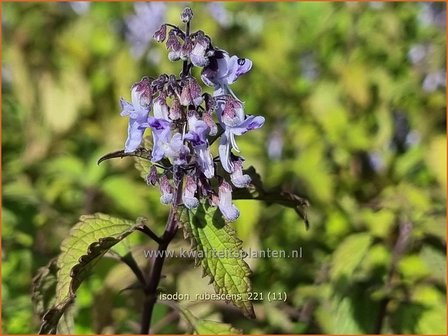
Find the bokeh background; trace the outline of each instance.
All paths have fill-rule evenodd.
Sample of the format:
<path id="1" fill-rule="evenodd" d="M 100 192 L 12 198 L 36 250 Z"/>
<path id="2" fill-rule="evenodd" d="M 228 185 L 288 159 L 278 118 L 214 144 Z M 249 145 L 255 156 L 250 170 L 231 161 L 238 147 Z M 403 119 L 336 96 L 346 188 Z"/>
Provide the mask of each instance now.
<path id="1" fill-rule="evenodd" d="M 302 249 L 302 259 L 247 259 L 253 271 L 254 292 L 287 292 L 287 302 L 256 302 L 257 321 L 248 320 L 224 302 L 184 303 L 198 317 L 227 322 L 247 333 L 446 333 L 446 186 L 445 3 L 365 3 L 193 3 L 193 29 L 202 29 L 212 37 L 215 45 L 255 62 L 252 70 L 232 87 L 246 103 L 246 113 L 266 116 L 265 127 L 238 139 L 244 156 L 261 174 L 267 187 L 280 187 L 308 198 L 311 227 L 308 231 L 293 210 L 251 201 L 237 201 L 242 217 L 234 224 L 247 249 Z M 119 97 L 129 98 L 130 86 L 144 75 L 180 72 L 181 64 L 168 62 L 164 46 L 151 41 L 152 34 L 163 21 L 179 24 L 178 14 L 186 3 L 76 3 L 2 3 L 3 52 L 2 67 L 2 296 L 3 333 L 37 333 L 39 322 L 31 301 L 32 276 L 58 254 L 60 244 L 81 214 L 100 212 L 131 219 L 141 216 L 150 217 L 156 232 L 162 232 L 168 209 L 159 203 L 159 190 L 147 186 L 141 179 L 131 158 L 96 165 L 99 156 L 124 147 L 128 120 L 119 116 Z M 138 290 L 122 290 L 136 283 L 131 272 L 117 261 L 106 257 L 79 290 L 75 308 L 75 333 L 134 333 L 139 331 L 141 296 Z M 214 291 L 191 261 L 171 259 L 166 264 L 162 286 L 168 293 L 201 293 Z M 156 305 L 154 333 L 182 333 L 190 329 L 169 306 Z M 140 251 L 154 245 L 136 233 L 134 253 L 141 266 L 149 264 Z M 179 232 L 172 248 L 189 247 Z"/>

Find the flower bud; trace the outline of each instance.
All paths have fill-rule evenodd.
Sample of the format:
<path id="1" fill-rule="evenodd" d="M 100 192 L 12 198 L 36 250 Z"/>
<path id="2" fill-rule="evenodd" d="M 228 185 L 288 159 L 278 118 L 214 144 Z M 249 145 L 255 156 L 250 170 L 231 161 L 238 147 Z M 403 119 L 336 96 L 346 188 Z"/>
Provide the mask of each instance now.
<path id="1" fill-rule="evenodd" d="M 191 51 L 192 53 L 193 47 L 193 42 L 188 36 L 185 40 L 185 41 L 182 46 L 180 56 L 182 60 L 187 60 L 190 56 Z"/>
<path id="2" fill-rule="evenodd" d="M 158 182 L 158 177 L 157 168 L 153 165 L 150 170 L 149 175 L 148 173 L 146 180 L 148 185 L 149 184 L 155 186 Z"/>
<path id="3" fill-rule="evenodd" d="M 186 183 L 182 197 L 182 198 L 184 204 L 188 209 L 195 208 L 199 205 L 199 203 L 198 199 L 194 196 L 196 192 L 197 188 L 197 184 L 195 180 L 192 176 L 188 175 L 186 178 Z"/>
<path id="4" fill-rule="evenodd" d="M 209 47 L 210 41 L 208 37 L 204 36 L 203 32 L 199 31 L 195 39 L 194 47 L 192 49 L 190 53 L 190 59 L 193 65 L 197 66 L 198 67 L 203 67 L 207 66 L 209 62 L 208 57 L 206 57 L 206 51 Z"/>
<path id="5" fill-rule="evenodd" d="M 222 113 L 222 121 L 225 125 L 230 126 L 235 126 L 240 124 L 244 121 L 245 117 L 245 116 L 242 103 L 233 98 L 229 96 L 229 97 L 224 105 L 224 107 Z"/>
<path id="6" fill-rule="evenodd" d="M 166 36 L 167 28 L 165 24 L 164 24 L 159 28 L 160 29 L 156 31 L 153 36 L 154 40 L 158 42 L 163 42 L 166 38 Z"/>
<path id="7" fill-rule="evenodd" d="M 239 216 L 239 211 L 236 207 L 232 202 L 232 188 L 229 183 L 224 180 L 219 187 L 219 201 L 218 206 L 225 219 L 230 222 L 236 220 Z"/>
<path id="8" fill-rule="evenodd" d="M 179 101 L 179 99 L 175 98 L 174 98 L 171 106 L 169 112 L 169 118 L 172 120 L 177 120 L 181 118 L 182 116 L 182 107 Z"/>
<path id="9" fill-rule="evenodd" d="M 163 119 L 168 120 L 168 114 L 169 112 L 168 107 L 166 103 L 166 97 L 162 94 L 161 94 L 154 100 L 153 109 L 154 117 L 159 119 Z"/>
<path id="10" fill-rule="evenodd" d="M 198 106 L 202 103 L 203 99 L 201 95 L 201 88 L 194 78 L 189 78 L 186 84 L 183 86 L 180 98 L 180 102 L 182 106 L 187 106 L 191 105 Z"/>
<path id="11" fill-rule="evenodd" d="M 169 181 L 166 175 L 162 175 L 159 182 L 160 184 L 160 189 L 161 193 L 160 202 L 163 204 L 168 204 L 172 203 L 173 197 L 173 188 L 169 182 Z"/>
<path id="12" fill-rule="evenodd" d="M 236 158 L 236 160 L 233 160 L 233 171 L 230 176 L 233 185 L 238 188 L 244 188 L 248 186 L 250 184 L 251 180 L 250 176 L 246 174 L 243 174 L 243 166 L 242 161 L 240 158 Z"/>
<path id="13" fill-rule="evenodd" d="M 193 17 L 193 13 L 191 8 L 187 7 L 182 11 L 181 16 L 181 18 L 182 22 L 186 23 L 190 22 Z"/>
<path id="14" fill-rule="evenodd" d="M 206 93 L 202 96 L 204 96 L 205 106 L 207 112 L 211 114 L 211 113 L 215 111 L 217 107 L 217 103 L 215 98 L 209 94 L 207 93 Z"/>
<path id="15" fill-rule="evenodd" d="M 132 103 L 134 106 L 149 107 L 152 101 L 152 95 L 151 82 L 149 78 L 145 76 L 138 82 L 133 85 L 131 91 Z"/>
<path id="16" fill-rule="evenodd" d="M 210 113 L 207 112 L 203 114 L 202 119 L 207 125 L 210 129 L 209 134 L 210 136 L 214 136 L 216 135 L 218 130 L 217 126 Z"/>
<path id="17" fill-rule="evenodd" d="M 168 57 L 170 61 L 176 61 L 180 59 L 181 53 L 181 48 L 182 46 L 174 30 L 170 30 L 168 38 L 166 44 L 167 49 L 169 50 Z"/>

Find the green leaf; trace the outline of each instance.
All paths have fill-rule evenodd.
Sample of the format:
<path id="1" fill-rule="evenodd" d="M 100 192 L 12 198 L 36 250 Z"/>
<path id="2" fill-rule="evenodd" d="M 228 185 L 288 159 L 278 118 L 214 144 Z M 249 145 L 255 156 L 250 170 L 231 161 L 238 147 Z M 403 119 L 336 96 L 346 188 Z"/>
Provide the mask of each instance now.
<path id="1" fill-rule="evenodd" d="M 208 320 L 199 319 L 195 316 L 187 309 L 183 307 L 179 306 L 180 311 L 187 321 L 191 324 L 196 334 L 204 335 L 221 335 L 238 334 L 242 334 L 242 331 L 233 327 L 229 324 L 225 323 Z"/>
<path id="2" fill-rule="evenodd" d="M 330 276 L 332 284 L 331 311 L 333 326 L 330 332 L 338 334 L 346 334 L 365 333 L 372 332 L 374 320 L 371 316 L 376 316 L 378 308 L 378 303 L 371 300 L 369 295 L 365 294 L 365 287 L 357 282 L 353 277 L 357 269 L 366 256 L 372 242 L 372 238 L 369 233 L 364 232 L 351 235 L 341 242 L 333 255 Z"/>
<path id="3" fill-rule="evenodd" d="M 56 285 L 57 280 L 56 276 L 57 272 L 57 258 L 54 258 L 45 266 L 38 269 L 37 273 L 34 277 L 32 283 L 32 299 L 35 311 L 41 319 L 44 314 L 53 304 L 55 299 Z"/>
<path id="4" fill-rule="evenodd" d="M 331 333 L 338 334 L 361 334 L 372 333 L 375 329 L 375 319 L 378 315 L 379 307 L 379 302 L 371 299 L 369 295 L 366 295 L 365 284 L 355 284 L 349 288 L 351 289 L 344 292 L 336 292 L 330 303 L 333 326 L 332 325 Z"/>
<path id="5" fill-rule="evenodd" d="M 201 263 L 204 271 L 204 276 L 208 274 L 217 294 L 221 294 L 228 295 L 232 303 L 241 310 L 248 317 L 255 318 L 252 303 L 248 298 L 248 294 L 251 290 L 251 284 L 249 278 L 251 271 L 249 267 L 243 258 L 242 242 L 236 236 L 235 230 L 224 221 L 220 213 L 217 209 L 206 204 L 201 203 L 198 208 L 190 211 L 183 207 L 180 208 L 180 220 L 184 229 L 184 236 L 191 239 L 193 251 L 196 251 L 196 264 Z"/>
<path id="6" fill-rule="evenodd" d="M 333 255 L 331 274 L 330 273 L 332 279 L 340 280 L 344 278 L 343 280 L 348 281 L 348 279 L 359 265 L 365 256 L 370 246 L 372 238 L 368 233 L 360 233 L 356 234 L 352 234 L 341 243 L 336 250 Z"/>
<path id="7" fill-rule="evenodd" d="M 420 334 L 435 334 L 446 335 L 447 331 L 446 324 L 446 318 L 447 314 L 446 305 L 440 302 L 440 304 L 432 306 L 429 309 L 425 310 L 418 322 L 416 332 Z"/>
<path id="8" fill-rule="evenodd" d="M 309 206 L 309 202 L 305 199 L 293 193 L 273 189 L 271 190 L 265 190 L 259 174 L 256 171 L 252 166 L 245 170 L 244 173 L 249 175 L 252 180 L 251 184 L 247 187 L 234 190 L 232 196 L 234 200 L 251 200 L 251 199 L 264 201 L 267 205 L 276 204 L 282 205 L 294 209 L 299 216 L 303 219 L 307 228 L 309 227 L 309 223 L 307 213 L 307 209 Z"/>
<path id="9" fill-rule="evenodd" d="M 428 245 L 423 247 L 420 253 L 420 257 L 422 258 L 428 269 L 430 269 L 433 276 L 442 283 L 445 284 L 446 282 L 446 256 L 444 251 L 440 251 L 435 248 Z"/>
<path id="10" fill-rule="evenodd" d="M 74 301 L 76 291 L 86 277 L 88 273 L 107 251 L 131 233 L 143 225 L 139 219 L 137 223 L 130 221 L 116 218 L 103 214 L 81 216 L 79 223 L 73 227 L 68 238 L 63 241 L 61 245 L 61 253 L 58 258 L 57 263 L 58 270 L 57 274 L 56 295 L 55 301 L 52 307 L 47 311 L 43 317 L 40 333 L 54 333 L 57 331 L 58 323 L 62 316 Z"/>

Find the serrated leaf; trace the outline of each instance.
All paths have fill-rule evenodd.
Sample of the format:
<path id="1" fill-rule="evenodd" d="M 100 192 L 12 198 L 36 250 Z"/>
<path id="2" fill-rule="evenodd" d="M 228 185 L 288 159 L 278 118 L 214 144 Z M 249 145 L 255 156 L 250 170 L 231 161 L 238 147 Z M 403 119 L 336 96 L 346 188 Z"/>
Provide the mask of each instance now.
<path id="1" fill-rule="evenodd" d="M 195 316 L 187 309 L 183 307 L 179 306 L 180 311 L 185 318 L 190 324 L 194 328 L 195 334 L 206 335 L 221 335 L 238 334 L 242 334 L 242 331 L 231 326 L 230 324 L 208 320 L 204 320 L 200 319 Z"/>
<path id="2" fill-rule="evenodd" d="M 252 182 L 248 187 L 234 190 L 232 196 L 234 200 L 249 200 L 251 199 L 263 201 L 268 205 L 277 204 L 285 206 L 294 209 L 299 216 L 303 219 L 307 228 L 309 227 L 309 223 L 307 215 L 307 209 L 309 206 L 309 202 L 305 199 L 293 193 L 289 192 L 272 189 L 273 190 L 265 190 L 259 174 L 258 174 L 253 166 L 252 166 L 245 170 L 244 169 L 244 174 L 248 174 L 251 178 Z"/>
<path id="3" fill-rule="evenodd" d="M 248 298 L 248 294 L 251 290 L 250 276 L 251 270 L 243 258 L 242 242 L 236 236 L 235 230 L 228 224 L 223 219 L 219 211 L 215 208 L 211 207 L 207 204 L 201 203 L 196 209 L 188 210 L 184 207 L 180 207 L 180 220 L 184 229 L 184 235 L 191 239 L 193 251 L 196 251 L 196 262 L 201 264 L 204 271 L 204 275 L 208 275 L 216 293 L 230 296 L 230 301 L 244 313 L 248 317 L 255 318 L 253 307 L 251 302 Z"/>
<path id="4" fill-rule="evenodd" d="M 116 218 L 103 214 L 80 216 L 80 222 L 72 228 L 69 237 L 64 240 L 61 245 L 61 253 L 58 258 L 57 263 L 58 270 L 57 274 L 56 297 L 53 306 L 47 311 L 43 317 L 40 333 L 55 333 L 61 316 L 65 313 L 74 300 L 76 291 L 88 273 L 92 268 L 110 248 L 119 242 L 131 233 L 143 225 L 138 221 L 137 223 L 127 220 Z"/>
<path id="5" fill-rule="evenodd" d="M 56 265 L 57 261 L 57 258 L 54 258 L 45 266 L 38 269 L 38 270 L 32 281 L 32 299 L 35 311 L 41 319 L 45 312 L 53 305 L 55 297 L 56 287 L 56 275 L 58 270 Z"/>

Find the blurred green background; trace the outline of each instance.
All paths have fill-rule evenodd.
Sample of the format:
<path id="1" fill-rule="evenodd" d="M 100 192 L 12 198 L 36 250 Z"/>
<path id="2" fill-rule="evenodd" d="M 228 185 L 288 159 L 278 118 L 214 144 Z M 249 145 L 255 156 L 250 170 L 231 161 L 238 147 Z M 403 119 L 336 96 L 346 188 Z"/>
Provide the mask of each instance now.
<path id="1" fill-rule="evenodd" d="M 308 198 L 311 204 L 309 213 L 311 228 L 307 231 L 293 210 L 249 201 L 237 201 L 242 215 L 235 225 L 245 249 L 302 249 L 302 259 L 247 259 L 253 272 L 253 289 L 257 292 L 287 292 L 287 302 L 256 302 L 257 321 L 248 320 L 231 306 L 222 302 L 184 303 L 198 317 L 227 322 L 247 333 L 371 333 L 381 331 L 385 333 L 446 333 L 446 179 L 445 3 L 193 3 L 193 29 L 202 29 L 212 37 L 215 45 L 255 62 L 252 70 L 232 87 L 246 105 L 246 113 L 266 116 L 265 127 L 238 139 L 245 159 L 257 168 L 269 188 L 278 186 Z M 37 333 L 39 321 L 31 302 L 31 279 L 38 269 L 58 254 L 60 244 L 81 214 L 100 212 L 131 219 L 144 215 L 152 220 L 155 232 L 162 232 L 168 209 L 158 203 L 159 191 L 144 184 L 131 158 L 96 165 L 99 156 L 124 147 L 128 120 L 119 116 L 119 97 L 129 98 L 130 86 L 144 75 L 180 72 L 181 64 L 168 62 L 164 46 L 151 41 L 152 34 L 164 20 L 178 25 L 183 3 L 3 3 L 2 112 L 2 295 L 3 333 Z M 138 333 L 142 295 L 136 290 L 121 291 L 136 282 L 130 270 L 116 261 L 106 257 L 77 293 L 75 333 Z M 167 261 L 161 286 L 168 292 L 193 293 L 213 292 L 199 269 L 177 259 Z M 189 330 L 187 324 L 166 305 L 156 305 L 154 333 L 182 333 Z M 142 265 L 147 265 L 141 250 L 154 245 L 136 232 L 134 254 Z M 180 232 L 171 248 L 189 247 Z"/>

